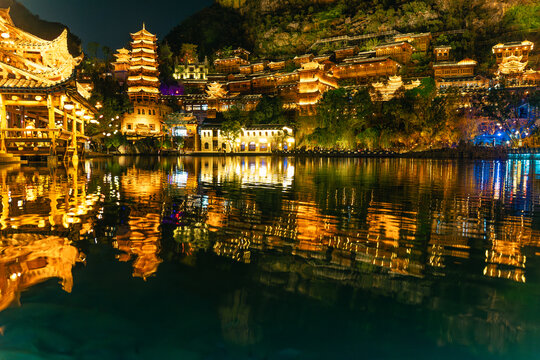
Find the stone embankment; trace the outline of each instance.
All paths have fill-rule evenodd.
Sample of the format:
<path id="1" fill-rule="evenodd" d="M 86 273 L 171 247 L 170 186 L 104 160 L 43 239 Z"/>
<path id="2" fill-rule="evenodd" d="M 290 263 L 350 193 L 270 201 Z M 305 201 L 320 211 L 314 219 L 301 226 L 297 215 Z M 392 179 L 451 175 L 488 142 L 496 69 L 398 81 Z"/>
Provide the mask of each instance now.
<path id="1" fill-rule="evenodd" d="M 470 159 L 503 160 L 507 158 L 510 153 L 516 153 L 516 151 L 503 148 L 471 147 L 464 147 L 460 148 L 456 148 L 436 149 L 421 151 L 400 152 L 390 151 L 338 150 L 296 150 L 275 152 L 274 154 L 282 156 L 315 157 L 348 157 L 371 158 L 414 158 L 437 159 Z"/>

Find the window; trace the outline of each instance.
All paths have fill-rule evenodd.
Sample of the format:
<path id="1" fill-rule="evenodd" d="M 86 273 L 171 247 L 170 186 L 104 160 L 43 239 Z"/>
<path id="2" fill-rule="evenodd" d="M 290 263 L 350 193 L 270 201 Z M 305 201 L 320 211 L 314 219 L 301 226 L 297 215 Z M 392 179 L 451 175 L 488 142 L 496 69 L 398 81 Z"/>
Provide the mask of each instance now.
<path id="1" fill-rule="evenodd" d="M 127 128 L 128 130 L 132 130 L 132 124 L 127 124 Z"/>
<path id="2" fill-rule="evenodd" d="M 139 116 L 141 113 L 141 109 L 137 109 Z"/>
<path id="3" fill-rule="evenodd" d="M 156 115 L 156 111 L 154 109 L 153 111 L 153 115 Z"/>
<path id="4" fill-rule="evenodd" d="M 209 143 L 205 143 L 204 145 L 204 149 L 207 150 L 209 149 Z"/>
<path id="5" fill-rule="evenodd" d="M 145 115 L 145 109 L 142 109 L 142 115 Z"/>
<path id="6" fill-rule="evenodd" d="M 150 124 L 150 130 L 153 130 L 151 131 L 155 130 L 155 125 L 154 124 Z"/>

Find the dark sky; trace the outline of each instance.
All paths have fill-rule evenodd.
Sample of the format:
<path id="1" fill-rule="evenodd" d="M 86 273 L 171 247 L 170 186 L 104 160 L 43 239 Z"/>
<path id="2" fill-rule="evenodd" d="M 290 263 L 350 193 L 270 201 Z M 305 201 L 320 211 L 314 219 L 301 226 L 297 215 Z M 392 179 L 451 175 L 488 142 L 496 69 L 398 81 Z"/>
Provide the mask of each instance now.
<path id="1" fill-rule="evenodd" d="M 125 46 L 129 40 L 129 33 L 139 31 L 144 21 L 148 30 L 158 35 L 158 38 L 163 38 L 170 30 L 184 19 L 213 3 L 213 0 L 18 0 L 32 12 L 38 15 L 44 20 L 60 22 L 70 27 L 71 31 L 82 39 L 84 48 L 91 40 L 115 49 Z"/>

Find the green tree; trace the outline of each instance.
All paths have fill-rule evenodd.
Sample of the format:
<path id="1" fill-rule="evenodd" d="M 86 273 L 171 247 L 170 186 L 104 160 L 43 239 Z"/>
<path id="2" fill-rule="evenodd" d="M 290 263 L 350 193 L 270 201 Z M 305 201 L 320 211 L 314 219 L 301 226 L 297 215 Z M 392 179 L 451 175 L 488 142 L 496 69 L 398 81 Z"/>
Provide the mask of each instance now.
<path id="1" fill-rule="evenodd" d="M 372 102 L 368 91 L 364 89 L 351 91 L 342 88 L 326 92 L 317 106 L 317 127 L 309 138 L 312 142 L 324 147 L 343 147 L 350 148 L 356 146 L 357 134 L 362 131 L 372 110 Z"/>
<path id="2" fill-rule="evenodd" d="M 231 151 L 236 152 L 236 140 L 240 137 L 242 129 L 244 125 L 241 121 L 240 110 L 235 107 L 224 114 L 225 120 L 222 124 L 221 129 L 222 136 L 226 139 L 229 146 L 228 147 Z"/>
<path id="3" fill-rule="evenodd" d="M 169 43 L 162 43 L 159 48 L 159 66 L 160 76 L 164 81 L 168 82 L 173 81 L 174 67 L 174 63 L 173 54 L 168 44 Z"/>
<path id="4" fill-rule="evenodd" d="M 180 54 L 180 59 L 181 63 L 186 64 L 198 62 L 198 45 L 194 44 L 185 43 L 181 45 Z"/>
<path id="5" fill-rule="evenodd" d="M 525 101 L 528 95 L 522 90 L 511 90 L 504 88 L 492 88 L 487 94 L 483 93 L 476 94 L 472 99 L 474 107 L 480 114 L 495 122 L 494 126 L 500 127 L 502 129 L 508 134 L 512 134 L 512 130 L 518 125 L 517 120 L 519 117 L 519 108 Z M 517 142 L 516 138 L 511 137 L 512 142 Z"/>
<path id="6" fill-rule="evenodd" d="M 283 107 L 283 103 L 280 97 L 264 95 L 254 111 L 252 112 L 251 116 L 253 123 L 258 124 L 287 124 L 287 119 Z"/>

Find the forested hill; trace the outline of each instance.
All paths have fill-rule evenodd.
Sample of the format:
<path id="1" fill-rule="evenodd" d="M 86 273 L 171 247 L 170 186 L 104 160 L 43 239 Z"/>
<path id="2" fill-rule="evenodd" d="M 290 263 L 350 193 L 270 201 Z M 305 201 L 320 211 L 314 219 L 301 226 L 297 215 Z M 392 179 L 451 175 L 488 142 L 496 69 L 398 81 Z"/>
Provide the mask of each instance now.
<path id="1" fill-rule="evenodd" d="M 52 40 L 59 36 L 64 29 L 68 28 L 67 26 L 60 23 L 46 21 L 41 19 L 36 15 L 32 13 L 23 5 L 15 0 L 0 0 L 0 8 L 10 8 L 10 14 L 16 26 L 32 34 L 47 40 Z M 81 52 L 81 40 L 69 31 L 68 40 L 69 49 L 73 56 L 78 56 Z"/>
<path id="2" fill-rule="evenodd" d="M 214 5 L 194 15 L 172 30 L 164 39 L 174 52 L 178 52 L 182 43 L 191 43 L 199 45 L 199 55 L 210 55 L 216 50 L 225 46 L 244 46 L 258 57 L 279 58 L 310 51 L 322 53 L 342 44 L 332 43 L 315 49 L 310 46 L 319 39 L 336 36 L 368 34 L 394 30 L 404 33 L 429 31 L 437 35 L 433 41 L 453 44 L 457 56 L 469 56 L 481 60 L 489 56 L 491 46 L 496 42 L 526 39 L 539 41 L 540 17 L 540 3 L 535 0 L 511 0 L 501 1 L 479 0 L 418 0 L 410 1 L 376 0 L 218 0 Z M 367 49 L 376 45 L 376 39 L 361 45 Z M 457 31 L 452 34 L 445 34 L 437 40 L 440 34 L 448 31 Z"/>

